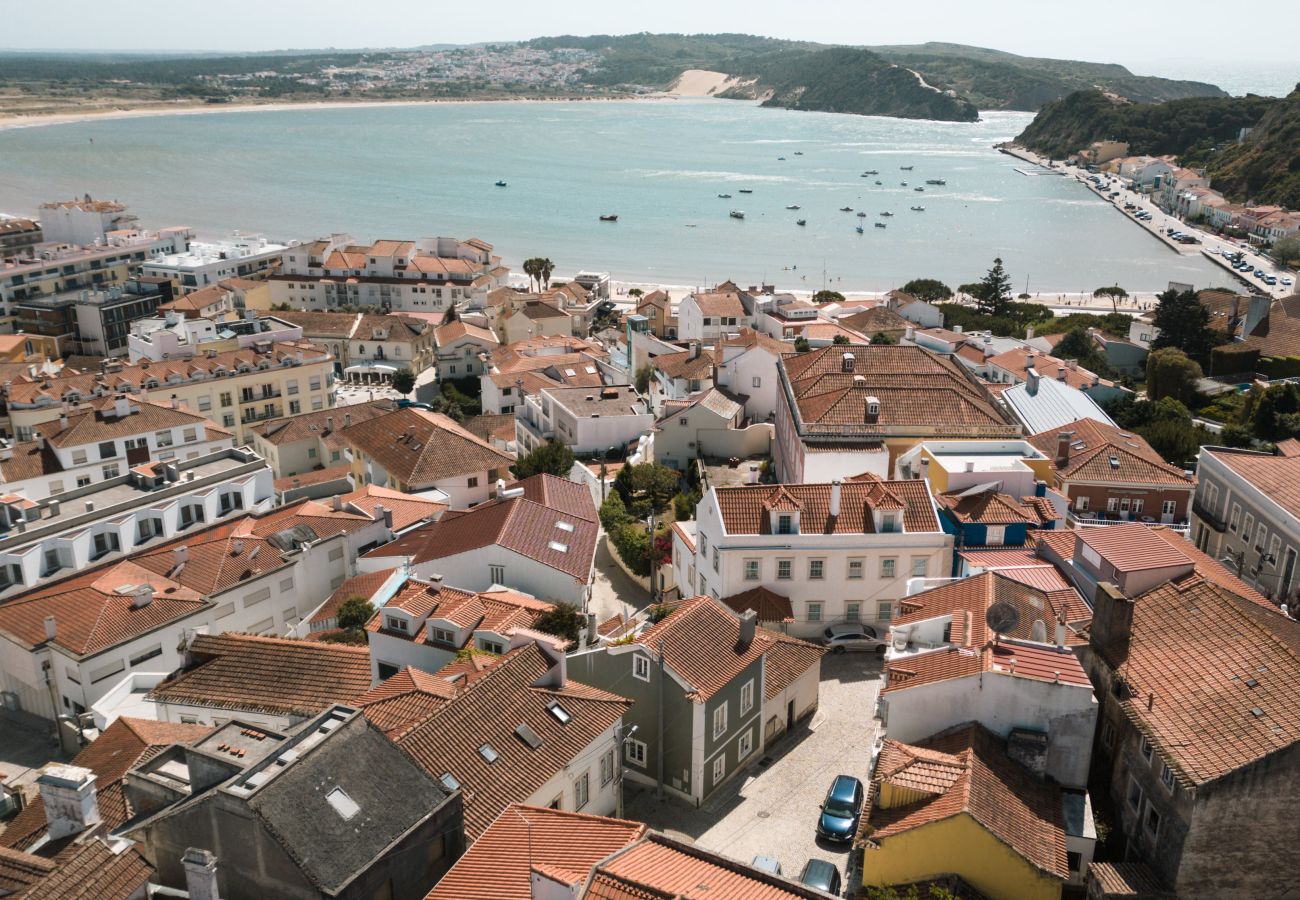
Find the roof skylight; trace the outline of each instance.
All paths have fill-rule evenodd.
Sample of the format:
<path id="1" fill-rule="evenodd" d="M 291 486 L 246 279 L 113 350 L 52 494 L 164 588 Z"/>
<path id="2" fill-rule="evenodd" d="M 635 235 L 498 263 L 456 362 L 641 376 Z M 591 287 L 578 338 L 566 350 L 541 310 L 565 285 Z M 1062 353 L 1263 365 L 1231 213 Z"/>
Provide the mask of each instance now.
<path id="1" fill-rule="evenodd" d="M 499 755 L 491 745 L 486 743 L 478 748 L 478 753 L 487 763 L 492 764 L 499 758 Z"/>
<path id="2" fill-rule="evenodd" d="M 340 787 L 336 787 L 327 793 L 325 799 L 334 810 L 343 820 L 348 821 L 357 815 L 360 811 L 360 806 Z"/>

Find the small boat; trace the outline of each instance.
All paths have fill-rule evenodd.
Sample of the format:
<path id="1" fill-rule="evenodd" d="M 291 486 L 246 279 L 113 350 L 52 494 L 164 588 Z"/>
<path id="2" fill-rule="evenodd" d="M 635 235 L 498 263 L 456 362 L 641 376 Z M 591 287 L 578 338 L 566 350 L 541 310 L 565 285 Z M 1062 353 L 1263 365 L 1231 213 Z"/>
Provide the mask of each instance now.
<path id="1" fill-rule="evenodd" d="M 875 185 L 881 185 L 882 183 L 881 181 L 877 180 L 876 182 L 875 180 Z"/>
<path id="2" fill-rule="evenodd" d="M 914 191 L 919 192 L 923 192 L 925 189 L 921 186 L 916 186 L 918 187 L 914 187 Z"/>
<path id="3" fill-rule="evenodd" d="M 794 155 L 804 155 L 803 151 L 794 151 Z"/>
<path id="4" fill-rule="evenodd" d="M 925 211 L 925 206 L 914 206 L 910 207 L 911 211 L 921 212 Z"/>
<path id="5" fill-rule="evenodd" d="M 750 189 L 739 189 L 739 193 L 744 194 L 752 194 L 754 190 Z"/>
<path id="6" fill-rule="evenodd" d="M 744 220 L 745 216 L 745 212 L 737 210 L 732 210 L 729 214 L 731 218 Z"/>
<path id="7" fill-rule="evenodd" d="M 860 218 L 865 218 L 867 214 L 864 212 L 860 211 L 855 215 Z"/>
<path id="8" fill-rule="evenodd" d="M 733 195 L 726 193 L 720 193 L 716 196 L 719 198 L 726 199 L 730 199 Z"/>
<path id="9" fill-rule="evenodd" d="M 855 229 L 858 234 L 863 234 L 864 230 L 863 226 L 859 225 Z"/>
<path id="10" fill-rule="evenodd" d="M 800 219 L 795 222 L 799 226 L 806 226 L 806 219 Z"/>
<path id="11" fill-rule="evenodd" d="M 867 170 L 863 175 L 874 176 L 880 173 L 876 170 Z"/>
<path id="12" fill-rule="evenodd" d="M 887 227 L 886 223 L 877 222 L 873 224 L 877 228 L 883 229 Z"/>
<path id="13" fill-rule="evenodd" d="M 888 211 L 884 211 L 879 214 L 882 217 L 892 217 L 894 214 Z"/>
<path id="14" fill-rule="evenodd" d="M 614 214 L 609 215 L 600 215 L 599 217 L 600 221 L 607 222 L 618 222 L 618 215 Z"/>
<path id="15" fill-rule="evenodd" d="M 904 181 L 903 181 L 899 183 L 902 186 L 908 186 L 908 182 Z"/>
<path id="16" fill-rule="evenodd" d="M 780 156 L 776 159 L 778 159 L 778 161 L 782 161 L 786 160 L 786 157 L 784 156 Z"/>
<path id="17" fill-rule="evenodd" d="M 789 205 L 785 208 L 788 210 L 799 210 L 801 207 L 798 205 Z"/>
<path id="18" fill-rule="evenodd" d="M 495 182 L 495 186 L 500 187 L 507 187 L 507 182 L 503 180 L 498 180 Z"/>
<path id="19" fill-rule="evenodd" d="M 934 185 L 941 186 L 946 185 L 946 181 L 941 179 L 930 179 L 925 182 L 929 185 Z"/>
<path id="20" fill-rule="evenodd" d="M 914 166 L 910 165 L 908 166 L 900 166 L 900 170 L 905 171 L 912 171 L 914 168 Z"/>
<path id="21" fill-rule="evenodd" d="M 840 211 L 847 212 L 851 212 L 853 211 L 852 207 L 846 206 L 841 208 L 840 207 Z"/>

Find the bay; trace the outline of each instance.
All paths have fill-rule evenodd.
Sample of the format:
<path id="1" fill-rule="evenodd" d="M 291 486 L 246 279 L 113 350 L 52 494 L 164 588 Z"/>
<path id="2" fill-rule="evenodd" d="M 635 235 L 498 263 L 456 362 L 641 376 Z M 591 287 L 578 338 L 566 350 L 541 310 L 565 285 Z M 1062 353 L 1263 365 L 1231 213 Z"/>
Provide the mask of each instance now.
<path id="1" fill-rule="evenodd" d="M 210 238 L 238 229 L 285 241 L 347 231 L 361 241 L 441 235 L 487 239 L 515 271 L 527 256 L 548 255 L 563 274 L 582 269 L 609 271 L 618 280 L 692 286 L 731 280 L 796 288 L 884 291 L 915 277 L 934 276 L 955 284 L 976 279 L 1000 255 L 1019 290 L 1073 293 L 1116 282 L 1131 291 L 1161 291 L 1169 281 L 1226 286 L 1229 276 L 1203 259 L 1175 254 L 1070 178 L 1018 173 L 1032 168 L 991 148 L 1021 132 L 1031 114 L 988 112 L 976 123 L 948 123 L 775 110 L 737 101 L 678 101 L 460 103 L 151 116 L 0 131 L 0 211 L 31 216 L 42 201 L 85 195 L 123 200 L 150 227 L 185 223 Z M 865 219 L 838 210 L 845 206 L 868 213 Z M 599 222 L 601 214 L 617 214 L 618 223 Z"/>

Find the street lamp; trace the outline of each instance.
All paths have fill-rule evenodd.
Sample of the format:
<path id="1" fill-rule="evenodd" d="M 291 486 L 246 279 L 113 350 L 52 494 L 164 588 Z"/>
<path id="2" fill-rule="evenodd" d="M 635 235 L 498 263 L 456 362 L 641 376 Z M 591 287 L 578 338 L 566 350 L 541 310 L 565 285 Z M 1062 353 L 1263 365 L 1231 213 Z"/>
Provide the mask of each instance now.
<path id="1" fill-rule="evenodd" d="M 629 727 L 623 726 L 625 730 L 621 737 L 617 734 L 619 729 L 615 730 L 616 742 L 616 775 L 615 782 L 616 804 L 616 818 L 622 818 L 624 814 L 623 783 L 624 777 L 624 756 L 626 746 L 638 729 L 635 724 Z"/>

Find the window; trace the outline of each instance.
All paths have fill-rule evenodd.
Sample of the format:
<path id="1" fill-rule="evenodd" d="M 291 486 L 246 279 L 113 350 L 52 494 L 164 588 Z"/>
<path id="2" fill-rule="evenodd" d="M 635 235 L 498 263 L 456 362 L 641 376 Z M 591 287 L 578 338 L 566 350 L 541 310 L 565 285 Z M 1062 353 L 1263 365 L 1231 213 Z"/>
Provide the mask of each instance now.
<path id="1" fill-rule="evenodd" d="M 289 411 L 290 415 L 297 415 L 301 413 L 301 405 L 299 400 L 291 400 L 289 403 Z"/>
<path id="2" fill-rule="evenodd" d="M 112 441 L 100 443 L 98 448 L 100 459 L 108 459 L 113 458 L 116 454 L 116 444 Z"/>
<path id="3" fill-rule="evenodd" d="M 183 430 L 183 441 L 186 443 L 191 443 L 197 440 L 197 430 L 194 428 L 187 428 Z"/>
<path id="4" fill-rule="evenodd" d="M 790 580 L 792 577 L 792 560 L 788 559 L 779 559 L 777 562 L 777 580 Z"/>
<path id="5" fill-rule="evenodd" d="M 848 565 L 847 578 L 850 580 L 861 580 L 864 576 L 864 559 L 848 559 Z"/>
<path id="6" fill-rule="evenodd" d="M 504 645 L 500 642 L 486 639 L 480 639 L 479 644 L 479 648 L 483 651 L 497 655 L 503 655 L 505 651 Z"/>
<path id="7" fill-rule="evenodd" d="M 1106 512 L 1116 512 L 1118 508 L 1118 499 L 1114 497 L 1108 497 L 1106 504 Z"/>
<path id="8" fill-rule="evenodd" d="M 1134 515 L 1138 515 L 1142 512 L 1144 504 L 1144 500 L 1140 498 L 1133 498 L 1131 504 L 1131 510 Z"/>
<path id="9" fill-rule="evenodd" d="M 87 463 L 88 460 L 87 453 L 84 449 L 82 450 L 74 450 L 72 453 L 72 461 L 74 465 L 82 465 Z"/>
<path id="10" fill-rule="evenodd" d="M 94 550 L 92 558 L 96 559 L 108 553 L 120 549 L 119 536 L 113 532 L 101 532 L 94 534 L 93 541 Z"/>
<path id="11" fill-rule="evenodd" d="M 1154 806 L 1148 805 L 1144 823 L 1147 832 L 1153 837 L 1158 836 L 1160 823 L 1160 815 Z"/>
<path id="12" fill-rule="evenodd" d="M 641 655 L 635 655 L 633 659 L 633 674 L 637 679 L 645 681 L 650 681 L 650 662 L 649 658 Z"/>
<path id="13" fill-rule="evenodd" d="M 754 699 L 754 681 L 751 679 L 744 684 L 741 689 L 740 704 L 740 713 L 742 716 L 750 711 L 753 705 Z"/>
<path id="14" fill-rule="evenodd" d="M 887 513 L 882 516 L 882 522 L 881 533 L 896 533 L 900 530 L 897 523 L 897 516 L 893 513 Z"/>
<path id="15" fill-rule="evenodd" d="M 137 653 L 129 658 L 129 666 L 134 667 L 148 660 L 162 655 L 163 649 L 161 644 L 156 644 Z"/>
<path id="16" fill-rule="evenodd" d="M 505 580 L 504 575 L 504 565 L 496 564 L 491 564 L 489 567 L 489 579 L 492 584 L 504 584 Z"/>
<path id="17" fill-rule="evenodd" d="M 271 594 L 270 588 L 266 587 L 247 596 L 244 601 L 244 608 L 248 608 L 252 606 L 265 601 L 269 599 Z"/>
<path id="18" fill-rule="evenodd" d="M 1090 498 L 1086 495 L 1081 495 L 1075 498 L 1075 509 L 1078 511 L 1085 511 L 1089 510 L 1090 504 Z"/>
<path id="19" fill-rule="evenodd" d="M 120 470 L 119 466 L 115 463 L 111 464 L 108 464 L 102 467 L 102 475 L 105 480 L 109 479 L 118 478 Z"/>
<path id="20" fill-rule="evenodd" d="M 888 621 L 892 619 L 892 601 L 878 601 L 878 620 L 883 621 Z"/>
<path id="21" fill-rule="evenodd" d="M 613 780 L 614 774 L 614 751 L 610 750 L 601 756 L 600 761 L 600 782 L 601 786 L 605 786 Z"/>
<path id="22" fill-rule="evenodd" d="M 385 617 L 385 626 L 387 629 L 406 633 L 406 623 L 404 619 L 390 615 Z"/>
<path id="23" fill-rule="evenodd" d="M 738 760 L 742 760 L 748 757 L 753 751 L 753 732 L 752 729 L 742 734 L 737 743 L 737 754 Z"/>
<path id="24" fill-rule="evenodd" d="M 1244 522 L 1241 533 L 1243 544 L 1248 544 L 1250 536 L 1252 532 L 1254 524 L 1254 517 L 1250 514 L 1246 514 L 1244 520 Z"/>
<path id="25" fill-rule="evenodd" d="M 715 787 L 725 778 L 726 770 L 726 765 L 725 754 L 720 754 L 714 761 L 712 769 L 712 782 Z"/>
<path id="26" fill-rule="evenodd" d="M 911 561 L 911 573 L 913 577 L 926 577 L 928 574 L 928 557 L 913 557 Z"/>
<path id="27" fill-rule="evenodd" d="M 647 748 L 645 743 L 634 739 L 626 742 L 624 750 L 626 761 L 642 768 L 646 767 Z"/>
<path id="28" fill-rule="evenodd" d="M 780 515 L 778 518 L 778 534 L 786 535 L 793 533 L 792 528 L 793 518 L 789 515 Z"/>
<path id="29" fill-rule="evenodd" d="M 211 410 L 212 404 L 211 397 L 207 395 L 203 395 L 198 398 L 198 410 L 201 411 L 206 412 Z"/>
<path id="30" fill-rule="evenodd" d="M 752 376 L 752 388 L 761 388 L 762 380 L 760 376 Z"/>
<path id="31" fill-rule="evenodd" d="M 478 478 L 479 477 L 476 476 L 468 478 L 467 485 L 470 488 L 476 488 L 478 485 Z"/>
<path id="32" fill-rule="evenodd" d="M 584 773 L 574 782 L 574 810 L 582 810 L 589 802 L 589 773 Z"/>
<path id="33" fill-rule="evenodd" d="M 746 559 L 744 562 L 744 580 L 749 581 L 755 581 L 759 580 L 760 574 L 760 560 L 756 559 Z"/>
<path id="34" fill-rule="evenodd" d="M 861 604 L 858 602 L 850 602 L 846 604 L 846 621 L 852 622 L 856 622 L 860 621 L 860 614 Z"/>
<path id="35" fill-rule="evenodd" d="M 1108 721 L 1103 723 L 1101 735 L 1101 742 L 1104 748 L 1110 749 L 1114 746 L 1115 732 L 1113 725 Z"/>
<path id="36" fill-rule="evenodd" d="M 880 562 L 880 577 L 891 579 L 896 576 L 896 558 L 882 558 Z"/>
<path id="37" fill-rule="evenodd" d="M 489 764 L 494 763 L 500 756 L 491 745 L 486 743 L 478 748 L 479 755 Z"/>
<path id="38" fill-rule="evenodd" d="M 447 644 L 455 644 L 455 633 L 449 630 L 438 628 L 433 628 L 433 634 L 434 640 L 440 642 Z"/>
<path id="39" fill-rule="evenodd" d="M 1238 504 L 1233 504 L 1229 524 L 1229 530 L 1234 533 L 1237 532 L 1240 521 L 1241 509 Z"/>
<path id="40" fill-rule="evenodd" d="M 822 619 L 822 602 L 809 602 L 807 605 L 807 621 L 812 622 L 820 622 Z"/>
<path id="41" fill-rule="evenodd" d="M 809 560 L 808 575 L 809 580 L 822 580 L 824 576 L 824 560 L 818 559 Z"/>
<path id="42" fill-rule="evenodd" d="M 223 407 L 229 407 L 233 405 L 232 392 L 222 392 L 220 395 L 220 405 Z"/>
<path id="43" fill-rule="evenodd" d="M 1127 801 L 1131 808 L 1135 810 L 1139 810 L 1141 806 L 1143 797 L 1143 792 L 1137 781 L 1130 777 L 1130 782 L 1127 794 Z"/>
<path id="44" fill-rule="evenodd" d="M 1005 538 L 1005 526 L 986 526 L 986 534 L 985 543 L 989 546 L 1000 546 L 1004 544 Z"/>
<path id="45" fill-rule="evenodd" d="M 1162 783 L 1167 790 L 1172 794 L 1175 789 L 1175 778 L 1172 769 L 1167 765 L 1162 765 L 1161 778 Z"/>
<path id="46" fill-rule="evenodd" d="M 59 571 L 63 566 L 58 550 L 53 549 L 47 549 L 44 553 L 42 577 L 51 575 Z"/>
<path id="47" fill-rule="evenodd" d="M 1143 757 L 1148 763 L 1151 761 L 1153 753 L 1153 746 L 1144 735 L 1141 739 L 1140 749 Z"/>
<path id="48" fill-rule="evenodd" d="M 729 704 L 724 700 L 713 712 L 712 727 L 712 735 L 715 740 L 724 735 L 727 729 L 728 715 Z"/>
<path id="49" fill-rule="evenodd" d="M 720 556 L 718 547 L 714 546 L 712 553 L 712 566 L 716 574 L 719 570 L 719 562 Z"/>
<path id="50" fill-rule="evenodd" d="M 567 724 L 572 718 L 571 714 L 562 706 L 557 702 L 552 702 L 548 707 L 548 712 L 562 725 Z"/>
<path id="51" fill-rule="evenodd" d="M 1167 516 L 1174 516 L 1176 509 L 1176 501 L 1172 500 L 1165 500 L 1162 505 L 1162 515 Z"/>
<path id="52" fill-rule="evenodd" d="M 169 447 L 174 445 L 173 435 L 170 430 L 165 430 L 154 433 L 156 447 Z"/>
<path id="53" fill-rule="evenodd" d="M 708 539 L 706 535 L 700 533 L 699 538 L 700 555 L 707 560 L 708 552 Z"/>

